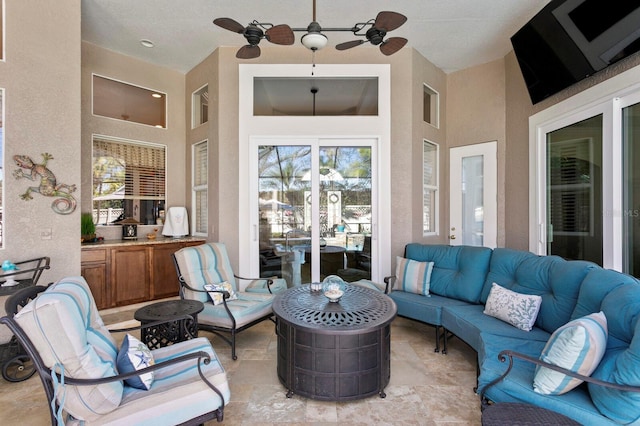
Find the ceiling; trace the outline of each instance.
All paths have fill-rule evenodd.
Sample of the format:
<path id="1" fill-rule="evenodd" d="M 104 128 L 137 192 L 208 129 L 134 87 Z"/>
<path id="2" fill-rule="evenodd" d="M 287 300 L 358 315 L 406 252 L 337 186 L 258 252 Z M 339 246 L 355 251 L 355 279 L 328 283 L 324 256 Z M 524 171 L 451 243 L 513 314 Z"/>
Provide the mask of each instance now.
<path id="1" fill-rule="evenodd" d="M 242 36 L 214 25 L 212 20 L 219 17 L 229 17 L 244 25 L 254 20 L 276 24 L 286 23 L 293 28 L 306 28 L 312 20 L 312 0 L 82 0 L 82 39 L 102 47 L 152 63 L 186 73 L 220 46 L 241 46 L 246 43 Z M 396 0 L 392 1 L 374 0 L 317 0 L 317 20 L 322 27 L 349 28 L 358 22 L 365 22 L 375 17 L 379 11 L 390 10 L 403 14 L 409 18 L 404 25 L 391 32 L 390 35 L 409 39 L 407 46 L 415 48 L 420 54 L 446 73 L 452 72 L 492 61 L 503 57 L 511 50 L 510 37 L 541 9 L 550 0 Z M 351 32 L 325 32 L 330 41 L 325 49 L 334 49 L 335 44 L 356 39 Z M 144 39 L 152 41 L 156 47 L 146 48 L 139 43 Z M 355 49 L 378 49 L 367 43 Z M 304 33 L 296 32 L 296 44 Z M 260 47 L 270 44 L 263 39 Z M 317 54 L 321 59 L 322 49 Z"/>

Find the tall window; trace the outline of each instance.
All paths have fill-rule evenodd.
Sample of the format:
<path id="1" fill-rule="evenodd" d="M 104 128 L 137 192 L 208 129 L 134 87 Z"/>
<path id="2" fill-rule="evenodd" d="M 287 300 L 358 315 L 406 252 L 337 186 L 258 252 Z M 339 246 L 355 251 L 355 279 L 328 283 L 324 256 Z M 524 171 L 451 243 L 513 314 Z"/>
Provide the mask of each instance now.
<path id="1" fill-rule="evenodd" d="M 437 144 L 424 140 L 423 143 L 423 235 L 433 235 L 437 234 L 438 188 L 438 159 L 439 147 Z"/>
<path id="2" fill-rule="evenodd" d="M 193 235 L 207 236 L 208 194 L 208 142 L 206 140 L 193 145 L 193 202 Z"/>
<path id="3" fill-rule="evenodd" d="M 94 221 L 99 224 L 106 224 L 113 223 L 125 218 L 131 217 L 143 224 L 156 224 L 164 213 L 166 164 L 166 146 L 154 144 L 137 142 L 98 136 L 94 136 L 92 160 L 93 170 L 93 207 Z"/>

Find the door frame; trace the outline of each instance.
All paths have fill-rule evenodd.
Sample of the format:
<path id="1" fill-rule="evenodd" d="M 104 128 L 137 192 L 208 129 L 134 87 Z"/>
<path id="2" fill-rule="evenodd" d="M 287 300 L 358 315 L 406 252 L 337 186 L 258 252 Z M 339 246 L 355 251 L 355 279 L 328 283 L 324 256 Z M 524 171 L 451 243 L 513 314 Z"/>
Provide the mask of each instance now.
<path id="1" fill-rule="evenodd" d="M 257 232 L 252 223 L 250 204 L 254 194 L 250 192 L 250 170 L 258 166 L 252 162 L 250 142 L 253 136 L 276 138 L 298 138 L 307 137 L 352 139 L 363 138 L 372 138 L 378 141 L 376 166 L 379 173 L 375 176 L 378 195 L 376 202 L 377 223 L 372 224 L 372 230 L 377 236 L 377 241 L 372 241 L 372 250 L 375 243 L 378 254 L 378 262 L 372 264 L 372 279 L 380 281 L 384 277 L 392 274 L 391 238 L 391 69 L 390 64 L 317 64 L 314 72 L 317 77 L 342 76 L 374 76 L 378 78 L 378 116 L 300 116 L 296 117 L 278 116 L 253 116 L 253 82 L 255 77 L 309 77 L 310 67 L 306 64 L 240 64 L 238 68 L 239 80 L 238 189 L 238 229 L 221 230 L 219 239 L 228 244 L 231 262 L 237 261 L 239 274 L 243 276 L 257 276 L 259 265 L 246 255 L 254 250 L 252 234 Z"/>
<path id="2" fill-rule="evenodd" d="M 377 138 L 341 138 L 319 137 L 282 137 L 278 138 L 254 136 L 250 138 L 251 165 L 249 187 L 250 198 L 249 203 L 249 208 L 252 213 L 251 224 L 252 233 L 251 238 L 251 256 L 259 260 L 259 227 L 258 218 L 259 204 L 258 200 L 259 192 L 257 175 L 258 165 L 258 149 L 260 145 L 287 146 L 308 146 L 312 147 L 311 162 L 311 176 L 319 176 L 319 149 L 326 146 L 367 147 L 371 148 L 371 165 L 372 169 L 371 184 L 371 248 L 372 280 L 377 281 L 379 277 L 374 278 L 374 265 L 378 264 L 379 243 L 380 239 L 376 233 L 379 229 L 377 225 L 379 220 L 378 195 L 379 189 L 377 171 L 379 142 Z M 319 242 L 320 216 L 319 209 L 317 208 L 311 211 L 311 225 L 312 231 L 311 240 L 312 248 L 311 252 L 312 282 L 319 282 L 320 260 L 320 247 Z M 320 207 L 320 202 L 319 190 L 320 186 L 319 179 L 312 179 L 311 192 L 311 205 Z M 254 277 L 259 276 L 259 262 L 252 262 L 252 266 L 257 266 L 257 272 L 252 272 Z"/>
<path id="3" fill-rule="evenodd" d="M 453 214 L 460 211 L 461 197 L 454 197 L 454 194 L 462 194 L 461 169 L 459 165 L 462 158 L 481 155 L 484 160 L 483 175 L 484 179 L 483 206 L 483 246 L 493 248 L 497 247 L 498 225 L 497 187 L 498 183 L 497 162 L 497 141 L 492 141 L 481 143 L 449 148 L 449 223 L 448 236 L 450 245 L 458 245 L 462 244 L 461 238 L 454 238 L 460 235 L 462 224 L 461 216 Z"/>

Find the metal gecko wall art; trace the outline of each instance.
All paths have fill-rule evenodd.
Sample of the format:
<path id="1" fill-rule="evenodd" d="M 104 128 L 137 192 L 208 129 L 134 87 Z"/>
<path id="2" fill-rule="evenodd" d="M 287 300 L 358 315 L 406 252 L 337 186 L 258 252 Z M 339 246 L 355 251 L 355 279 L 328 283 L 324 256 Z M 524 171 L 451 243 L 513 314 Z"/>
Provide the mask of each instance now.
<path id="1" fill-rule="evenodd" d="M 26 201 L 33 199 L 31 193 L 35 192 L 48 197 L 55 197 L 51 205 L 51 207 L 55 213 L 66 215 L 71 213 L 76 209 L 77 202 L 72 194 L 77 188 L 75 184 L 69 185 L 57 182 L 55 175 L 46 167 L 49 160 L 53 159 L 52 155 L 48 153 L 42 153 L 43 160 L 41 164 L 35 163 L 29 156 L 23 155 L 15 155 L 13 158 L 16 164 L 20 169 L 13 171 L 13 176 L 17 179 L 25 178 L 35 182 L 39 181 L 39 185 L 30 187 L 19 197 Z"/>

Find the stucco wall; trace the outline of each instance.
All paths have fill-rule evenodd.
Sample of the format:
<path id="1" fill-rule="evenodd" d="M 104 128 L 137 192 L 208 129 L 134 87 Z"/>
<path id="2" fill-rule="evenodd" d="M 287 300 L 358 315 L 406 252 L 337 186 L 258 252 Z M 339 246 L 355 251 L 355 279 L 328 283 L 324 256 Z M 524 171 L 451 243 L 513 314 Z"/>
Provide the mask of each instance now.
<path id="1" fill-rule="evenodd" d="M 42 284 L 70 275 L 80 275 L 80 204 L 81 166 L 79 161 L 80 143 L 80 36 L 80 9 L 77 0 L 62 0 L 54 2 L 42 2 L 33 0 L 5 1 L 6 26 L 5 41 L 5 61 L 0 62 L 0 87 L 5 89 L 5 104 L 4 126 L 5 134 L 4 157 L 4 226 L 3 231 L 4 247 L 0 252 L 0 260 L 19 261 L 47 255 L 51 258 L 51 270 L 45 272 L 41 279 Z M 11 158 L 17 154 L 30 156 L 37 163 L 42 161 L 41 154 L 46 152 L 54 156 L 47 165 L 60 183 L 78 185 L 78 190 L 74 193 L 79 205 L 72 214 L 60 215 L 51 209 L 52 198 L 33 193 L 33 199 L 26 201 L 19 197 L 31 186 L 39 186 L 40 176 L 33 182 L 24 179 L 17 180 L 11 175 L 17 168 Z M 41 239 L 41 233 L 51 230 L 51 239 Z"/>
<path id="2" fill-rule="evenodd" d="M 497 141 L 498 168 L 497 179 L 497 207 L 497 246 L 502 247 L 505 243 L 505 205 L 507 196 L 505 192 L 505 165 L 508 160 L 506 156 L 505 111 L 506 110 L 504 60 L 499 60 L 447 75 L 447 106 L 446 110 L 447 124 L 447 148 L 441 157 L 441 161 L 448 172 L 449 156 L 449 148 L 493 141 Z M 448 191 L 444 191 L 447 204 L 449 203 Z M 448 174 L 446 184 L 443 188 L 448 188 Z M 446 220 L 450 219 L 447 212 Z"/>

